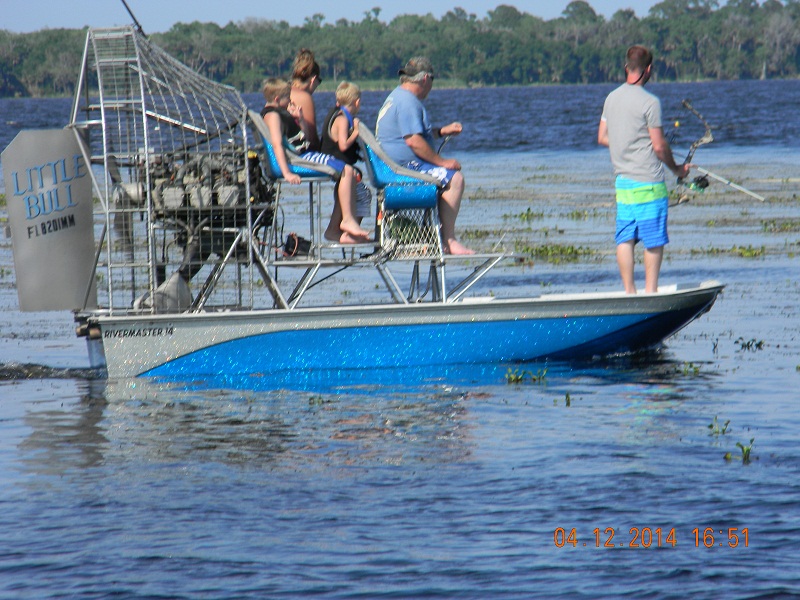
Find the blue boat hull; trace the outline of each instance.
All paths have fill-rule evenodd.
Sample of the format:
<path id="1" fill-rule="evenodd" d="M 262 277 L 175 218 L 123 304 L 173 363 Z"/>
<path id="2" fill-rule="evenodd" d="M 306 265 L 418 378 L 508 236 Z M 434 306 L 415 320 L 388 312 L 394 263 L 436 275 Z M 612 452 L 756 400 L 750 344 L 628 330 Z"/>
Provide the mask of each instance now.
<path id="1" fill-rule="evenodd" d="M 723 286 L 712 281 L 696 287 L 650 295 L 588 294 L 445 304 L 369 306 L 233 313 L 100 318 L 109 376 L 140 375 L 171 378 L 187 378 L 212 375 L 238 375 L 307 370 L 356 369 L 520 362 L 547 359 L 563 360 L 634 352 L 654 347 L 710 308 Z"/>

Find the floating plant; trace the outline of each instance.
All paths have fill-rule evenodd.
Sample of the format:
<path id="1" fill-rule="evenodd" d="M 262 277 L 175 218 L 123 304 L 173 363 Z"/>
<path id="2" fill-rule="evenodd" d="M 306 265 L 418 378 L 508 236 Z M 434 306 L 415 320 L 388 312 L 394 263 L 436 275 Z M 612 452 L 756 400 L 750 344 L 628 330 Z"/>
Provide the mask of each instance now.
<path id="1" fill-rule="evenodd" d="M 741 457 L 735 457 L 741 460 L 743 464 L 749 464 L 751 461 L 751 452 L 754 441 L 755 438 L 750 438 L 749 444 L 745 445 L 740 442 L 737 442 L 736 445 L 741 451 Z M 730 462 L 734 458 L 731 452 L 729 452 L 724 455 L 725 460 Z"/>
<path id="2" fill-rule="evenodd" d="M 707 425 L 710 430 L 710 435 L 717 436 L 726 434 L 731 420 L 724 421 L 726 422 L 720 427 L 717 416 L 715 416 L 711 424 Z"/>
<path id="3" fill-rule="evenodd" d="M 679 372 L 681 372 L 685 376 L 690 376 L 688 375 L 697 376 L 700 371 L 700 367 L 690 362 L 684 362 L 682 367 Z"/>
<path id="4" fill-rule="evenodd" d="M 509 367 L 505 376 L 506 382 L 510 384 L 516 384 L 523 383 L 528 377 L 532 383 L 543 382 L 548 369 L 539 370 L 535 373 L 529 370 L 526 371 L 518 369 L 513 370 Z"/>
<path id="5" fill-rule="evenodd" d="M 755 351 L 762 350 L 764 346 L 764 341 L 755 339 L 745 340 L 741 337 L 740 337 L 733 343 L 739 346 L 740 351 Z"/>

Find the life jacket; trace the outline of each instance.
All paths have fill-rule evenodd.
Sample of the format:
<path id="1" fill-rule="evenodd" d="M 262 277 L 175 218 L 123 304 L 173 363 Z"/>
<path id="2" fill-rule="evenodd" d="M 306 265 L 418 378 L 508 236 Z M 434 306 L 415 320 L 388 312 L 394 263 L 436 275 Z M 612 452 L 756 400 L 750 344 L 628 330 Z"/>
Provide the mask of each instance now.
<path id="1" fill-rule="evenodd" d="M 348 129 L 347 133 L 348 137 L 352 134 L 354 126 L 354 119 L 351 113 L 345 108 L 337 105 L 331 109 L 325 119 L 322 132 L 322 138 L 320 151 L 326 154 L 329 154 L 341 160 L 350 165 L 354 165 L 360 159 L 358 144 L 354 143 L 344 152 L 341 151 L 337 142 L 332 139 L 332 124 L 341 113 L 348 119 Z"/>
<path id="2" fill-rule="evenodd" d="M 261 111 L 262 118 L 270 112 L 276 112 L 280 118 L 281 126 L 281 131 L 284 137 L 285 142 L 289 148 L 298 154 L 302 154 L 308 150 L 310 146 L 310 142 L 305 137 L 303 130 L 292 115 L 285 109 L 274 106 L 265 106 Z"/>

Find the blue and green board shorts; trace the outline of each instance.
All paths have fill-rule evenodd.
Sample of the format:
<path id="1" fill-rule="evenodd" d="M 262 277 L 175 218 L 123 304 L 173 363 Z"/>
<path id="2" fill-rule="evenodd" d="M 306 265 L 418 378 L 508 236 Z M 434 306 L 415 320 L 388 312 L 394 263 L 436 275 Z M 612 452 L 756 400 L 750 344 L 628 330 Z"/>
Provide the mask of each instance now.
<path id="1" fill-rule="evenodd" d="M 618 175 L 615 183 L 617 208 L 615 242 L 619 244 L 633 240 L 635 242 L 642 241 L 646 249 L 664 246 L 669 242 L 667 230 L 668 198 L 668 192 L 665 182 L 642 183 Z"/>

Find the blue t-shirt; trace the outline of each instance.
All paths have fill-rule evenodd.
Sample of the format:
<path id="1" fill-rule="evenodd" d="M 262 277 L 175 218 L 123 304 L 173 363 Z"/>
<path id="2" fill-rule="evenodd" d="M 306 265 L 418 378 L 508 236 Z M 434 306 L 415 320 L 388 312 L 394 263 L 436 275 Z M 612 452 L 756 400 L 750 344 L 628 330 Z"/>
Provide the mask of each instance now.
<path id="1" fill-rule="evenodd" d="M 402 164 L 417 158 L 413 152 L 406 143 L 405 137 L 410 135 L 421 134 L 433 148 L 433 140 L 432 129 L 427 112 L 422 102 L 411 92 L 398 86 L 389 94 L 379 112 L 376 125 L 376 138 L 388 155 L 395 161 Z"/>

